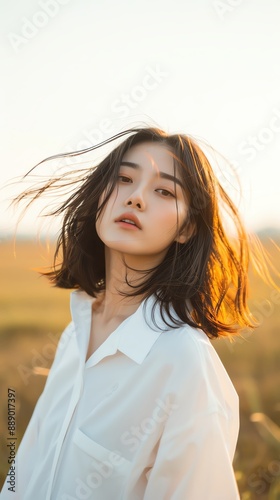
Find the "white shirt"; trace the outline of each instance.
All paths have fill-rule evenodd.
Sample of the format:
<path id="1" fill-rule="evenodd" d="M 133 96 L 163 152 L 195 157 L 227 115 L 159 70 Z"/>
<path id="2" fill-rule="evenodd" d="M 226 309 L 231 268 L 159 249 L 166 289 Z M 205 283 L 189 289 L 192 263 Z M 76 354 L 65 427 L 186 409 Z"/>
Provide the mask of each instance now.
<path id="1" fill-rule="evenodd" d="M 155 312 L 155 318 L 160 328 L 156 328 L 151 320 L 152 297 L 139 306 L 136 312 L 125 320 L 85 362 L 90 334 L 92 297 L 81 291 L 71 293 L 72 321 L 62 334 L 44 390 L 39 399 L 17 453 L 16 468 L 17 494 L 9 492 L 7 482 L 3 486 L 1 499 L 40 500 L 219 500 L 237 500 L 239 496 L 232 466 L 239 428 L 238 396 L 214 348 L 205 333 L 187 325 L 174 329 L 166 327 L 160 317 L 159 306 Z"/>

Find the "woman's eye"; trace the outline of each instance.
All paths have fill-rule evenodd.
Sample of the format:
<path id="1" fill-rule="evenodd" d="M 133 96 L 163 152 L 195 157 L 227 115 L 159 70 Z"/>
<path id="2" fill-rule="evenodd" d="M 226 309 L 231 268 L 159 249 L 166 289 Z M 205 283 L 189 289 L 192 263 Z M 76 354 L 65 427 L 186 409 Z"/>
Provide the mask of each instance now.
<path id="1" fill-rule="evenodd" d="M 163 189 L 157 189 L 157 193 L 158 192 L 165 197 L 174 197 L 174 194 L 171 192 L 167 190 Z"/>
<path id="2" fill-rule="evenodd" d="M 119 175 L 118 177 L 119 181 L 123 183 L 127 183 L 132 182 L 131 179 L 123 175 Z"/>

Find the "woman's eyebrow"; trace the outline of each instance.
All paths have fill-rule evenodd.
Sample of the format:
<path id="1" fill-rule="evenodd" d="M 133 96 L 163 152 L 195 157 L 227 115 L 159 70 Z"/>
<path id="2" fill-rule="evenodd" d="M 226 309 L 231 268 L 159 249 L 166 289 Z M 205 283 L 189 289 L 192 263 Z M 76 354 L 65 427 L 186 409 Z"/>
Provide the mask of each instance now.
<path id="1" fill-rule="evenodd" d="M 180 180 L 176 177 L 167 173 L 159 171 L 158 172 L 159 176 L 162 178 L 164 178 L 170 180 L 179 185 L 180 185 L 181 188 L 184 189 L 184 187 Z M 140 165 L 133 162 L 125 161 L 121 161 L 121 165 L 127 166 L 136 169 L 142 169 L 142 167 Z"/>

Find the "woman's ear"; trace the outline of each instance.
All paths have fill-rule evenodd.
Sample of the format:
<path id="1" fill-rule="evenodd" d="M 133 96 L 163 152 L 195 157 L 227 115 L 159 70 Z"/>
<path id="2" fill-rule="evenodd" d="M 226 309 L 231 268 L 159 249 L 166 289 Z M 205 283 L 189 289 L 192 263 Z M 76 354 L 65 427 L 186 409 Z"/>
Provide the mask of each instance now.
<path id="1" fill-rule="evenodd" d="M 188 223 L 187 226 L 182 229 L 180 233 L 176 238 L 175 241 L 182 244 L 186 243 L 195 233 L 196 231 L 196 227 L 195 223 Z"/>

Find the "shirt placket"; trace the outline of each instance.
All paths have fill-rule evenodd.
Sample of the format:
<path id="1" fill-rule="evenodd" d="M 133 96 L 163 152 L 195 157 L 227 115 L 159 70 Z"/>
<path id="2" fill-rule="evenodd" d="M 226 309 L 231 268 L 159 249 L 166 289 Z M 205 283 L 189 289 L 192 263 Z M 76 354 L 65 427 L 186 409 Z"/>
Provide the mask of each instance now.
<path id="1" fill-rule="evenodd" d="M 50 500 L 52 498 L 53 486 L 57 470 L 58 464 L 64 441 L 67 432 L 81 396 L 83 389 L 83 373 L 80 366 L 79 374 L 76 379 L 72 394 L 71 399 L 68 410 L 66 415 L 58 438 L 50 476 L 49 486 L 46 500 Z"/>
<path id="2" fill-rule="evenodd" d="M 57 472 L 59 467 L 59 461 L 62 451 L 65 438 L 81 397 L 83 391 L 85 366 L 85 359 L 88 346 L 90 332 L 91 318 L 91 308 L 89 304 L 87 304 L 87 309 L 82 308 L 80 312 L 83 319 L 83 323 L 82 328 L 79 319 L 79 315 L 76 325 L 77 355 L 79 358 L 79 365 L 78 372 L 74 374 L 75 380 L 73 387 L 71 398 L 68 410 L 65 416 L 57 442 L 52 466 L 46 500 L 56 500 L 52 496 L 54 489 L 53 489 Z M 79 314 L 79 307 L 77 311 Z"/>

